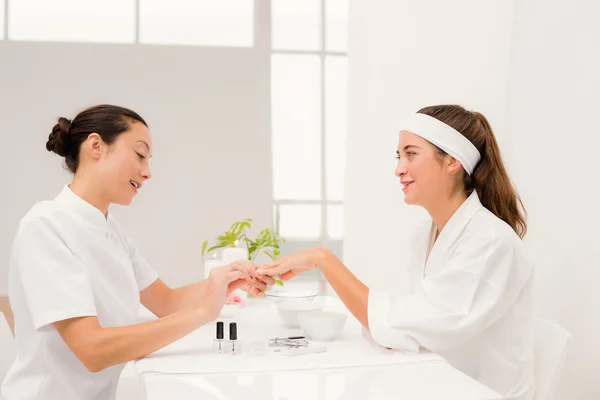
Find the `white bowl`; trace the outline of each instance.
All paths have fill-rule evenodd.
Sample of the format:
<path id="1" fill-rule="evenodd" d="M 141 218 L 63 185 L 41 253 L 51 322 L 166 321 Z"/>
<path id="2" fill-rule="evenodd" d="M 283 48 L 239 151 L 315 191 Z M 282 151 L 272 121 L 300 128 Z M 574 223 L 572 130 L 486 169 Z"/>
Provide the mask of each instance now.
<path id="1" fill-rule="evenodd" d="M 241 304 L 225 304 L 223 307 L 219 316 L 221 318 L 232 318 L 237 316 L 243 308 Z"/>
<path id="2" fill-rule="evenodd" d="M 312 301 L 298 300 L 289 299 L 276 304 L 278 312 L 285 326 L 289 328 L 298 328 L 300 327 L 298 319 L 298 315 L 308 313 L 320 313 L 323 309 L 323 302 L 322 298 L 318 297 Z"/>
<path id="3" fill-rule="evenodd" d="M 309 339 L 317 341 L 330 341 L 336 338 L 343 331 L 347 318 L 347 314 L 339 312 L 325 311 L 327 312 L 313 313 L 302 313 L 298 315 L 298 321 L 300 326 Z"/>

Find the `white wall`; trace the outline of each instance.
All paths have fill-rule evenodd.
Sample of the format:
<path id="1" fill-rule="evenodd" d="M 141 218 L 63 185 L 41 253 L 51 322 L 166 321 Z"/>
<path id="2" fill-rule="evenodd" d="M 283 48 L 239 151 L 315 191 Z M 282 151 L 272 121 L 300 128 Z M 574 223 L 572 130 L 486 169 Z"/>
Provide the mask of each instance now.
<path id="1" fill-rule="evenodd" d="M 600 218 L 598 181 L 598 148 L 600 144 L 600 130 L 598 123 L 600 104 L 600 26 L 597 21 L 600 14 L 600 3 L 592 0 L 561 1 L 555 0 L 524 0 L 517 4 L 513 37 L 508 122 L 510 137 L 507 152 L 515 179 L 529 213 L 529 232 L 526 241 L 537 258 L 536 280 L 537 308 L 540 315 L 560 324 L 573 334 L 574 346 L 568 358 L 565 376 L 558 389 L 558 399 L 600 399 L 600 385 L 598 381 L 598 367 L 600 363 L 600 248 L 597 243 Z"/>
<path id="2" fill-rule="evenodd" d="M 0 188 L 0 294 L 7 291 L 6 281 L 10 244 L 19 220 L 36 201 L 54 197 L 72 177 L 61 168 L 61 158 L 44 150 L 48 135 L 59 116 L 73 118 L 79 109 L 99 103 L 114 103 L 137 110 L 148 121 L 153 136 L 154 154 L 151 164 L 153 177 L 142 189 L 131 207 L 113 209 L 125 230 L 132 236 L 146 257 L 168 284 L 178 286 L 201 278 L 200 246 L 204 239 L 213 238 L 236 220 L 249 217 L 254 219 L 256 228 L 272 227 L 272 194 L 269 95 L 269 78 L 270 60 L 267 52 L 251 49 L 220 49 L 214 48 L 0 42 Z"/>
<path id="3" fill-rule="evenodd" d="M 595 244 L 600 218 L 596 177 L 598 169 L 596 152 L 600 142 L 600 132 L 597 121 L 600 86 L 600 27 L 597 22 L 600 4 L 594 0 L 562 1 L 557 0 L 491 1 L 464 0 L 392 1 L 355 0 L 351 9 L 349 75 L 349 128 L 344 257 L 349 266 L 369 284 L 401 292 L 407 288 L 407 279 L 402 263 L 411 229 L 425 214 L 404 204 L 398 182 L 393 176 L 397 135 L 403 117 L 425 105 L 448 102 L 457 103 L 484 113 L 492 123 L 509 169 L 529 212 L 529 231 L 526 240 L 536 260 L 536 306 L 539 314 L 567 328 L 574 336 L 574 347 L 568 359 L 565 374 L 559 383 L 557 400 L 600 398 L 600 385 L 596 384 L 597 368 L 600 363 L 600 314 L 598 310 L 600 288 L 599 247 Z"/>

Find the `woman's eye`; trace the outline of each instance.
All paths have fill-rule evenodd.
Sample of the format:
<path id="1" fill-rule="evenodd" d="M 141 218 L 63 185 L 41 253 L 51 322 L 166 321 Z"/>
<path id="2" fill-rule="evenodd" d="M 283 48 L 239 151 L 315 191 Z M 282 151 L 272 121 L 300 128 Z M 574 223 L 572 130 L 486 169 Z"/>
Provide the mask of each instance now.
<path id="1" fill-rule="evenodd" d="M 144 158 L 146 157 L 141 154 L 136 152 L 136 153 L 142 161 L 143 160 L 146 159 Z"/>

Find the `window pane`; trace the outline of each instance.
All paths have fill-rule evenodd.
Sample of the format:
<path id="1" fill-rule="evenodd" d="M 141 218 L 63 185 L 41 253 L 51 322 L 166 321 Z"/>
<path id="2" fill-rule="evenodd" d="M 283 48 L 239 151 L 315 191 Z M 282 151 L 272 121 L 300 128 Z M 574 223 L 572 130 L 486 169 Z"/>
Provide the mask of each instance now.
<path id="1" fill-rule="evenodd" d="M 140 0 L 140 43 L 215 46 L 249 47 L 253 46 L 254 8 L 254 0 L 172 0 L 168 1 L 160 0 Z"/>
<path id="2" fill-rule="evenodd" d="M 135 0 L 20 0 L 16 1 L 12 0 L 9 5 L 9 39 L 14 40 L 45 41 L 92 42 L 132 43 L 135 41 Z"/>
<path id="3" fill-rule="evenodd" d="M 280 205 L 280 233 L 286 240 L 291 239 L 319 239 L 321 232 L 321 205 Z"/>
<path id="4" fill-rule="evenodd" d="M 0 0 L 0 40 L 4 39 L 5 21 L 5 0 Z"/>
<path id="5" fill-rule="evenodd" d="M 292 50 L 320 50 L 321 14 L 321 0 L 272 0 L 271 4 L 272 14 L 272 47 L 275 49 Z"/>
<path id="6" fill-rule="evenodd" d="M 325 81 L 326 115 L 326 162 L 327 196 L 328 200 L 342 200 L 344 195 L 344 175 L 346 160 L 346 111 L 347 101 L 346 97 L 347 89 L 347 57 L 327 56 L 325 67 L 326 83 Z"/>
<path id="7" fill-rule="evenodd" d="M 274 199 L 315 200 L 321 199 L 321 144 L 320 60 L 317 55 L 272 55 L 271 98 L 273 177 Z"/>
<path id="8" fill-rule="evenodd" d="M 330 51 L 347 51 L 348 22 L 349 0 L 326 0 L 326 48 Z"/>
<path id="9" fill-rule="evenodd" d="M 329 205 L 327 206 L 328 236 L 329 238 L 338 240 L 343 238 L 344 231 L 343 206 L 341 205 Z"/>

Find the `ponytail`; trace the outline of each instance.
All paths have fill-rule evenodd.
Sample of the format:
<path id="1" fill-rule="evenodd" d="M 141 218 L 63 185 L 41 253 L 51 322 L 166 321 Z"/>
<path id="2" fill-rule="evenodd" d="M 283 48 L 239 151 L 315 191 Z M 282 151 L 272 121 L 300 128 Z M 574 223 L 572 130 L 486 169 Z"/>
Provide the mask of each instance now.
<path id="1" fill-rule="evenodd" d="M 423 108 L 420 112 L 433 117 L 449 125 L 458 131 L 471 141 L 481 154 L 481 159 L 470 176 L 463 170 L 463 183 L 467 196 L 476 190 L 482 205 L 510 226 L 521 239 L 525 236 L 527 229 L 525 217 L 525 209 L 519 196 L 509 178 L 501 156 L 499 147 L 489 121 L 482 113 L 469 111 L 458 105 L 443 105 Z"/>

